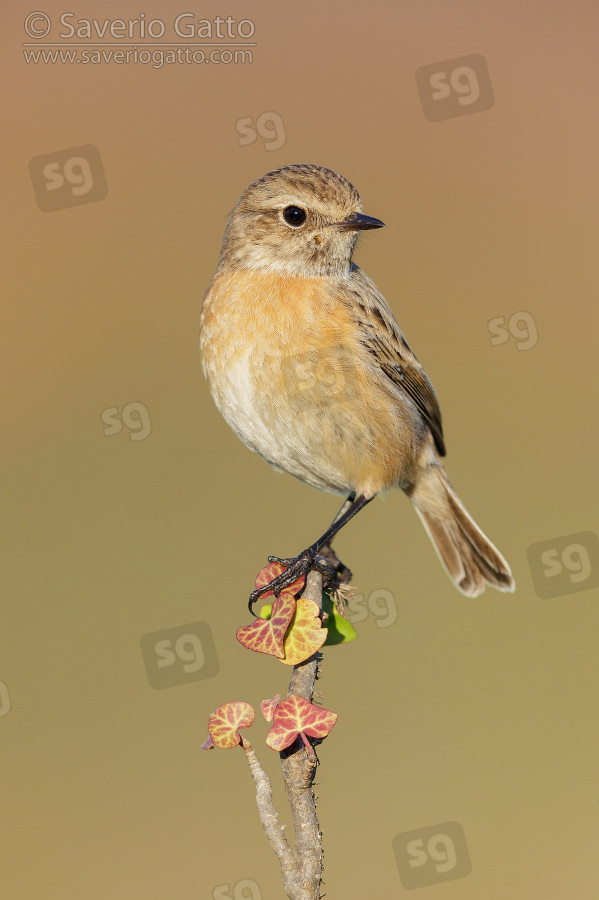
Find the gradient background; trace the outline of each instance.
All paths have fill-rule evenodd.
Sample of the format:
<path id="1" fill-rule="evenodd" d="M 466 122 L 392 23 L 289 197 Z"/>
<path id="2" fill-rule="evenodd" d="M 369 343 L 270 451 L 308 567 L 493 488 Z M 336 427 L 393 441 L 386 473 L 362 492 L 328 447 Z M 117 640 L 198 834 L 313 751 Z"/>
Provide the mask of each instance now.
<path id="1" fill-rule="evenodd" d="M 363 239 L 356 260 L 376 280 L 437 389 L 444 415 L 449 474 L 466 505 L 512 564 L 518 592 L 467 599 L 453 589 L 406 498 L 397 492 L 369 506 L 341 535 L 336 546 L 364 594 L 383 587 L 394 595 L 399 618 L 384 629 L 369 615 L 353 644 L 326 650 L 320 691 L 340 720 L 320 751 L 318 816 L 324 833 L 326 890 L 329 897 L 410 896 L 400 882 L 391 843 L 396 834 L 457 819 L 463 826 L 473 867 L 468 877 L 415 891 L 422 899 L 597 898 L 598 814 L 597 588 L 543 600 L 536 594 L 526 554 L 530 544 L 597 528 L 595 406 L 597 306 L 597 5 L 581 0 L 567 4 L 458 2 L 250 4 L 91 3 L 41 7 L 55 20 L 67 8 L 78 18 L 160 18 L 170 24 L 178 13 L 253 19 L 256 27 L 253 65 L 26 65 L 22 54 L 24 3 L 4 4 L 2 42 L 5 112 L 2 365 L 3 587 L 0 641 L 0 672 L 13 706 L 0 721 L 2 787 L 0 892 L 12 900 L 210 898 L 252 878 L 264 899 L 282 896 L 279 869 L 257 819 L 253 787 L 242 752 L 201 752 L 209 711 L 234 696 L 258 703 L 287 688 L 289 669 L 243 649 L 235 640 L 255 574 L 269 553 L 295 554 L 322 532 L 338 502 L 272 470 L 238 441 L 212 403 L 202 374 L 197 335 L 202 295 L 215 267 L 227 214 L 246 184 L 280 164 L 311 161 L 337 170 L 358 186 L 367 212 L 388 225 Z M 28 169 L 30 158 L 86 144 L 99 147 L 108 185 L 107 199 L 47 214 L 38 210 Z M 414 80 L 418 67 L 475 53 L 486 58 L 496 101 L 489 111 L 427 123 Z M 210 624 L 221 670 L 216 676 L 163 690 L 150 687 L 140 648 L 142 635 L 199 621 Z M 147 405 L 153 432 L 143 442 L 104 433 L 101 411 L 135 401 Z M 487 321 L 519 311 L 531 313 L 538 329 L 538 345 L 522 353 L 514 340 L 492 347 Z M 277 111 L 288 137 L 281 150 L 267 151 L 262 140 L 240 148 L 237 120 Z M 281 820 L 289 821 L 277 756 L 262 743 L 266 723 L 257 722 L 249 735 L 272 779 Z"/>

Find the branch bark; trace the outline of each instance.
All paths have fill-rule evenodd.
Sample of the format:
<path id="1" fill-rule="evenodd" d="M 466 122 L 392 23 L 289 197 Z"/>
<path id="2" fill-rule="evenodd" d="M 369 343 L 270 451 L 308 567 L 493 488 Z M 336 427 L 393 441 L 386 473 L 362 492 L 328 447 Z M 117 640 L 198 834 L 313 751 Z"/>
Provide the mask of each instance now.
<path id="1" fill-rule="evenodd" d="M 278 819 L 272 800 L 272 791 L 270 781 L 249 742 L 244 739 L 242 744 L 256 787 L 259 816 L 270 844 L 280 863 L 284 888 L 290 900 L 319 900 L 322 871 L 322 838 L 316 814 L 316 799 L 312 786 L 318 760 L 315 754 L 309 755 L 299 737 L 291 747 L 280 753 L 283 776 L 294 824 L 295 840 L 295 851 L 291 846 Z M 294 693 L 312 702 L 314 685 L 319 673 L 320 652 L 316 652 L 312 657 L 293 667 L 287 698 Z M 304 595 L 322 607 L 322 575 L 316 571 L 309 571 Z"/>

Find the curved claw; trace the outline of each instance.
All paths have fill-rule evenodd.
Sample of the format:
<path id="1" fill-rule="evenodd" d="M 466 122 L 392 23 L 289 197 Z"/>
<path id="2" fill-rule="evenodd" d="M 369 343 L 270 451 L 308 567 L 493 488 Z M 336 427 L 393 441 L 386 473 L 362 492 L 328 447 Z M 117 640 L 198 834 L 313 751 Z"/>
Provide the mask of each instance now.
<path id="1" fill-rule="evenodd" d="M 252 608 L 254 603 L 265 593 L 272 591 L 277 596 L 286 588 L 313 569 L 317 570 L 321 575 L 325 584 L 334 578 L 335 570 L 331 562 L 309 547 L 295 558 L 285 559 L 272 556 L 267 557 L 269 562 L 277 562 L 285 566 L 287 569 L 269 583 L 255 590 L 250 594 L 248 607 L 252 615 L 256 616 Z"/>
<path id="2" fill-rule="evenodd" d="M 297 558 L 285 560 L 275 557 L 269 557 L 269 562 L 278 562 L 286 566 L 285 571 L 280 574 L 269 583 L 253 591 L 250 597 L 250 604 L 256 602 L 262 594 L 272 591 L 276 596 L 283 590 L 288 587 L 296 581 L 303 575 L 307 573 L 313 562 L 313 554 L 308 550 L 302 552 Z"/>

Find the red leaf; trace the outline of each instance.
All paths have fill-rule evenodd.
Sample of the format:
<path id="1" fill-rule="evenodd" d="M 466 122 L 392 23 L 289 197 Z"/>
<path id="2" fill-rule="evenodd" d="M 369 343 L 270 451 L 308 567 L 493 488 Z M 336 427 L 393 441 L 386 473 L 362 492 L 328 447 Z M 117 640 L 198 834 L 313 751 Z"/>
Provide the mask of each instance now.
<path id="1" fill-rule="evenodd" d="M 215 746 L 225 749 L 232 748 L 241 742 L 241 737 L 237 729 L 250 727 L 254 720 L 254 709 L 250 704 L 244 701 L 231 701 L 222 705 L 212 712 L 209 717 L 208 728 L 211 740 Z"/>
<path id="2" fill-rule="evenodd" d="M 322 738 L 328 734 L 334 725 L 338 717 L 334 712 L 315 705 L 298 695 L 293 695 L 278 705 L 274 714 L 274 723 L 267 736 L 266 742 L 272 749 L 280 751 L 290 746 L 301 733 L 304 737 L 305 744 L 305 735 Z"/>
<path id="3" fill-rule="evenodd" d="M 271 721 L 277 706 L 279 703 L 281 695 L 277 694 L 272 700 L 263 700 L 260 705 L 262 713 L 267 721 Z"/>
<path id="4" fill-rule="evenodd" d="M 296 602 L 292 594 L 285 591 L 273 602 L 272 615 L 269 620 L 258 618 L 250 625 L 238 628 L 236 634 L 238 641 L 248 649 L 258 652 L 272 655 L 281 658 L 285 656 L 284 645 L 284 637 L 295 610 Z"/>

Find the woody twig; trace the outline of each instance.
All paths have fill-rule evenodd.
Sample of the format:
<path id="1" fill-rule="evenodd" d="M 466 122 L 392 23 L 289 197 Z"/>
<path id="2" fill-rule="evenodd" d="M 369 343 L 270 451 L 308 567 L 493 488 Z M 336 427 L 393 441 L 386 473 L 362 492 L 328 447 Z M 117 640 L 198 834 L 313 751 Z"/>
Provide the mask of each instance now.
<path id="1" fill-rule="evenodd" d="M 315 900 L 319 897 L 322 872 L 322 836 L 316 814 L 316 799 L 313 789 L 313 781 L 317 763 L 316 755 L 307 751 L 299 737 L 292 746 L 280 753 L 283 777 L 289 801 L 295 834 L 295 851 L 291 846 L 278 819 L 272 800 L 272 791 L 270 781 L 249 742 L 244 739 L 242 744 L 256 787 L 256 800 L 260 819 L 270 844 L 280 863 L 284 888 L 290 900 Z M 321 654 L 317 651 L 307 660 L 293 667 L 287 696 L 296 695 L 312 702 L 315 682 L 318 676 Z M 308 575 L 306 588 L 303 594 L 322 607 L 322 575 L 312 570 Z"/>

